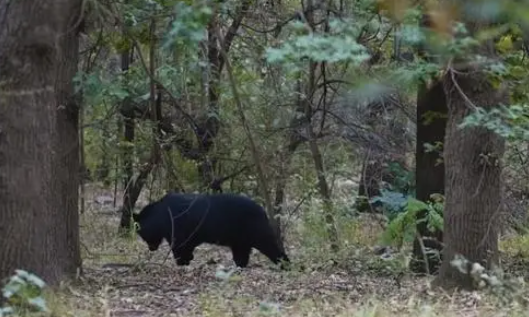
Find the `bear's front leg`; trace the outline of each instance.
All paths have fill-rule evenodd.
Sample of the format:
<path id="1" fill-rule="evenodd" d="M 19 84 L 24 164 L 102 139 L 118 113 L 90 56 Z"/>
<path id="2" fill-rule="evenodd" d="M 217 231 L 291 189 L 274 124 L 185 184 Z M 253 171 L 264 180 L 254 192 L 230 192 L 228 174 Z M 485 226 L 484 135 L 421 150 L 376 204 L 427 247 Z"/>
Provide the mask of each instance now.
<path id="1" fill-rule="evenodd" d="M 231 247 L 233 259 L 237 267 L 246 268 L 249 262 L 249 258 L 251 253 L 251 248 L 250 246 L 242 245 L 237 245 Z"/>
<path id="2" fill-rule="evenodd" d="M 192 260 L 194 259 L 193 250 L 194 249 L 181 249 L 179 250 L 173 249 L 172 252 L 178 266 L 185 266 L 189 265 Z"/>

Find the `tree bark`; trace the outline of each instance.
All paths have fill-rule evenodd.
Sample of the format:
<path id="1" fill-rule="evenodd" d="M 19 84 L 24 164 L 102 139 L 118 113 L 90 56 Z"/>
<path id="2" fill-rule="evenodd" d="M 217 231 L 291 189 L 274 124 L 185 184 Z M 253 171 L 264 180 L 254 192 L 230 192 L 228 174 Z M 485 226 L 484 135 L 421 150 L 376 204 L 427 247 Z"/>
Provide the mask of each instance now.
<path id="1" fill-rule="evenodd" d="M 125 98 L 122 103 L 122 114 L 126 114 L 124 117 L 124 140 L 127 143 L 122 153 L 122 160 L 124 168 L 124 177 L 123 181 L 124 189 L 123 205 L 121 209 L 121 217 L 119 231 L 122 232 L 127 232 L 131 227 L 131 219 L 134 206 L 143 186 L 144 181 L 134 181 L 133 177 L 134 175 L 133 163 L 134 159 L 134 151 L 133 144 L 135 137 L 135 114 L 130 104 L 131 100 L 129 98 Z M 127 72 L 132 61 L 132 56 L 133 48 L 127 49 L 121 54 L 121 69 L 123 73 Z M 137 183 L 142 185 L 137 189 L 137 193 L 134 192 L 133 186 L 137 186 Z M 131 197 L 133 194 L 136 198 Z M 147 174 L 145 178 L 149 175 Z"/>
<path id="2" fill-rule="evenodd" d="M 447 118 L 447 111 L 446 100 L 442 81 L 436 81 L 428 88 L 425 84 L 420 84 L 417 101 L 417 132 L 416 155 L 416 198 L 421 201 L 428 202 L 432 194 L 444 194 L 444 163 L 440 154 L 441 148 L 437 148 L 433 151 L 426 151 L 425 144 L 436 145 L 444 141 Z M 431 232 L 428 228 L 427 223 L 423 221 L 417 221 L 417 237 L 414 242 L 410 267 L 413 272 L 418 273 L 437 274 L 441 261 L 440 257 L 442 250 L 442 231 Z M 427 211 L 420 211 L 416 220 L 423 220 L 426 215 Z M 428 248 L 434 250 L 422 250 Z"/>
<path id="3" fill-rule="evenodd" d="M 0 2 L 0 204 L 0 280 L 14 273 L 14 269 L 23 269 L 38 275 L 52 285 L 67 277 L 76 276 L 81 264 L 79 248 L 78 213 L 78 121 L 77 107 L 72 91 L 71 81 L 77 65 L 77 27 L 80 18 L 81 0 L 21 0 L 13 2 Z"/>
<path id="4" fill-rule="evenodd" d="M 417 98 L 417 136 L 415 157 L 416 161 L 416 198 L 421 201 L 429 202 L 432 194 L 444 194 L 444 186 L 445 168 L 442 156 L 442 147 L 438 147 L 444 142 L 448 114 L 447 101 L 444 89 L 443 80 L 437 78 L 429 85 L 425 82 L 419 83 Z M 442 258 L 442 231 L 438 230 L 430 231 L 424 219 L 427 215 L 427 210 L 422 210 L 417 215 L 417 234 L 414 240 L 410 269 L 416 273 L 437 274 L 439 269 Z M 431 16 L 424 13 L 419 25 L 424 28 L 432 28 Z M 432 61 L 432 57 L 425 47 L 420 47 L 418 52 L 426 61 Z M 434 146 L 434 150 L 426 151 L 426 143 Z"/>
<path id="5" fill-rule="evenodd" d="M 122 154 L 122 158 L 124 169 L 124 174 L 123 185 L 125 189 L 130 183 L 134 173 L 133 167 L 134 155 L 133 147 L 129 146 L 134 142 L 135 136 L 135 115 L 134 111 L 129 111 L 132 107 L 130 104 L 131 101 L 130 98 L 125 98 L 122 103 L 122 114 L 126 112 L 127 116 L 124 116 L 124 139 L 127 145 Z M 130 63 L 132 62 L 132 53 L 133 49 L 131 48 L 122 52 L 121 57 L 121 69 L 123 73 L 128 72 Z"/>
<path id="6" fill-rule="evenodd" d="M 505 150 L 505 140 L 493 132 L 481 127 L 460 128 L 459 124 L 476 106 L 489 110 L 508 101 L 507 89 L 494 87 L 488 80 L 484 65 L 457 62 L 462 66 L 456 71 L 450 69 L 444 79 L 444 88 L 448 103 L 448 118 L 444 150 L 446 194 L 444 217 L 444 234 L 445 244 L 440 272 L 433 284 L 449 289 L 454 287 L 471 289 L 474 285 L 469 274 L 464 274 L 450 264 L 457 253 L 472 262 L 477 262 L 489 269 L 498 262 L 498 218 L 501 206 L 501 159 Z M 487 42 L 478 49 L 480 54 L 489 57 L 496 57 L 492 42 Z M 467 24 L 472 35 L 477 30 L 482 29 L 488 25 Z"/>
<path id="7" fill-rule="evenodd" d="M 82 0 L 61 3 L 67 11 L 73 13 L 65 15 L 69 18 L 66 28 L 59 38 L 59 44 L 60 50 L 56 81 L 57 107 L 56 138 L 56 153 L 58 162 L 54 164 L 54 179 L 56 183 L 56 189 L 59 194 L 59 208 L 54 210 L 55 214 L 50 216 L 56 219 L 63 219 L 55 228 L 58 232 L 55 243 L 67 252 L 60 260 L 70 266 L 67 271 L 72 272 L 81 267 L 82 262 L 80 253 L 79 222 L 79 191 L 81 183 L 79 133 L 80 95 L 75 94 L 74 90 L 73 79 L 78 70 L 79 58 L 79 46 L 78 27 L 80 23 Z"/>

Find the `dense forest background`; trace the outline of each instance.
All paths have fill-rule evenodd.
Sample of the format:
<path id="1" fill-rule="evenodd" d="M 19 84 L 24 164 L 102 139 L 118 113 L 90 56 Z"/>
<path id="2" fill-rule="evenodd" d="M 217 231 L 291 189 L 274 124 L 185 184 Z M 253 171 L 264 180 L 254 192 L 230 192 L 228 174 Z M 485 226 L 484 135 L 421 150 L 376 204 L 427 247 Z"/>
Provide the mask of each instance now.
<path id="1" fill-rule="evenodd" d="M 524 314 L 528 294 L 525 286 L 529 236 L 527 232 L 529 98 L 528 77 L 529 4 L 525 1 L 387 0 L 228 0 L 224 1 L 138 0 L 20 0 L 0 3 L 0 269 L 5 300 L 0 314 L 27 314 L 111 316 L 235 315 L 288 314 L 296 316 L 431 315 Z M 188 193 L 242 193 L 263 204 L 279 240 L 294 264 L 288 272 L 276 270 L 259 254 L 248 269 L 234 270 L 226 249 L 202 244 L 191 267 L 177 267 L 165 246 L 153 255 L 137 237 L 131 215 L 170 191 Z M 466 291 L 444 295 L 455 288 Z"/>

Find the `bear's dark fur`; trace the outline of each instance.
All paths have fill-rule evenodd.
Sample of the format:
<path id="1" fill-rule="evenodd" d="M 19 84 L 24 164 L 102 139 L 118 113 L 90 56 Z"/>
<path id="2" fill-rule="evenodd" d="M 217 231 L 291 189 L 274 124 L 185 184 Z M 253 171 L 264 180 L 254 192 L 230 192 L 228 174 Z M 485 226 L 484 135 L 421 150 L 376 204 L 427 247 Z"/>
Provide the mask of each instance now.
<path id="1" fill-rule="evenodd" d="M 186 194 L 168 193 L 158 201 L 150 204 L 143 208 L 139 214 L 133 214 L 134 221 L 138 223 L 137 233 L 148 244 L 149 250 L 156 251 L 164 239 L 170 244 L 177 265 L 188 265 L 193 258 L 194 248 L 204 243 L 231 247 L 234 263 L 240 267 L 247 267 L 252 248 L 257 249 L 276 264 L 290 261 L 287 255 L 280 250 L 264 209 L 251 199 L 241 195 L 231 194 Z"/>

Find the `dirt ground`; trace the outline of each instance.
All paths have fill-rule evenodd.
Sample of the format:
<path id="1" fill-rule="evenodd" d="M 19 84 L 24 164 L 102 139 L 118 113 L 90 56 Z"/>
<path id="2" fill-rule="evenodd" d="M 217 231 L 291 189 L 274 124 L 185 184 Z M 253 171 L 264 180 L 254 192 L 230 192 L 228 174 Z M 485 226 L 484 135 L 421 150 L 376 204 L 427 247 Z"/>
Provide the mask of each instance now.
<path id="1" fill-rule="evenodd" d="M 524 316 L 529 313 L 514 304 L 505 310 L 490 296 L 476 292 L 448 294 L 429 288 L 430 278 L 414 277 L 407 273 L 377 272 L 369 268 L 360 260 L 353 258 L 344 265 L 312 267 L 299 248 L 289 247 L 288 252 L 295 266 L 304 263 L 306 270 L 281 271 L 272 266 L 268 259 L 254 250 L 247 269 L 235 269 L 228 249 L 216 246 L 202 245 L 195 252 L 195 260 L 187 267 L 177 267 L 165 243 L 157 252 L 149 252 L 145 244 L 136 237 L 120 238 L 117 234 L 119 217 L 108 194 L 96 191 L 86 202 L 86 211 L 81 218 L 81 237 L 84 262 L 83 274 L 78 281 L 66 287 L 64 292 L 70 307 L 67 315 L 78 316 L 121 316 L 125 317 L 162 316 L 386 316 Z M 139 207 L 146 203 L 146 197 L 141 197 Z"/>

